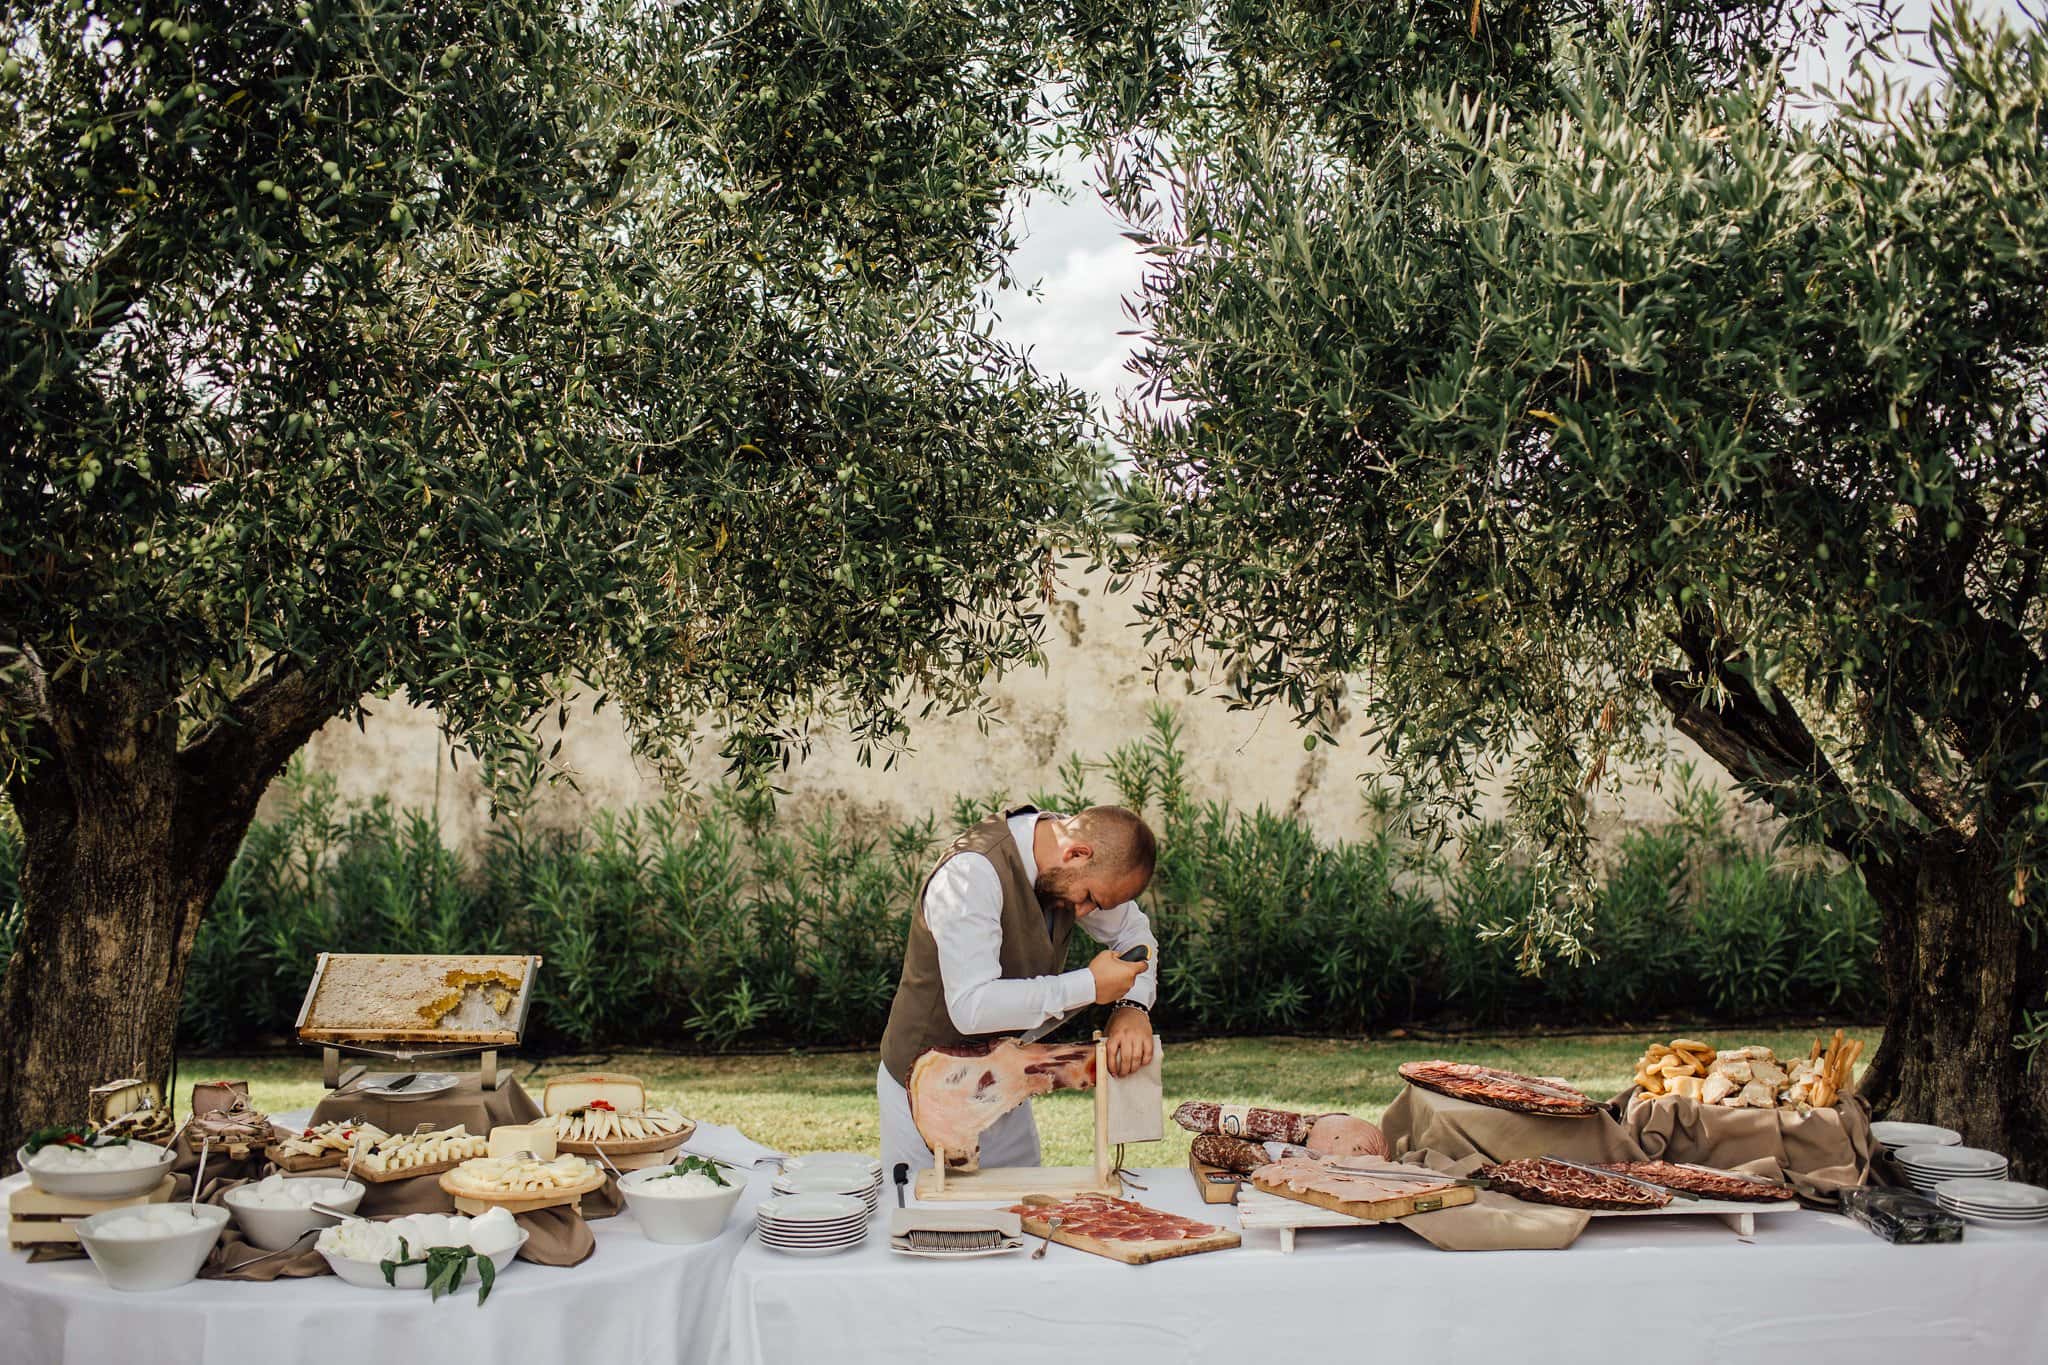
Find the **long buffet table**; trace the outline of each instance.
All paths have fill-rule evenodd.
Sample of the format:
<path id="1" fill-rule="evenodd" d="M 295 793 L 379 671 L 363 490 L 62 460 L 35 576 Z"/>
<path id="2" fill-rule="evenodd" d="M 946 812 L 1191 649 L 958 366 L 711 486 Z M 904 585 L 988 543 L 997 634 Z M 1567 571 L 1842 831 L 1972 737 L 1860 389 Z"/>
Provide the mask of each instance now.
<path id="1" fill-rule="evenodd" d="M 1277 1231 L 1247 1230 L 1243 1247 L 1130 1268 L 1057 1244 L 1036 1264 L 1019 1255 L 941 1265 L 890 1254 L 880 1240 L 833 1258 L 790 1260 L 749 1242 L 741 1248 L 728 1284 L 722 1359 L 744 1365 L 818 1361 L 974 1362 L 1248 1362 L 1298 1356 L 1384 1360 L 1570 1362 L 1616 1356 L 1668 1364 L 1776 1361 L 1963 1365 L 2048 1358 L 2048 1230 L 1969 1229 L 1961 1246 L 1892 1247 L 1842 1216 L 1802 1211 L 1761 1217 L 1747 1242 L 1714 1217 L 1596 1218 L 1569 1251 L 1439 1252 L 1399 1226 L 1300 1231 L 1293 1254 L 1280 1253 Z M 1235 1226 L 1233 1208 L 1203 1205 L 1184 1169 L 1144 1172 L 1147 1204 Z"/>
<path id="2" fill-rule="evenodd" d="M 747 1235 L 770 1175 L 759 1170 L 720 1240 L 697 1247 L 658 1246 L 642 1238 L 629 1213 L 593 1223 L 597 1252 L 579 1268 L 518 1265 L 479 1309 L 472 1288 L 437 1304 L 422 1293 L 359 1290 L 330 1277 L 268 1283 L 200 1282 L 157 1294 L 115 1294 L 86 1261 L 32 1266 L 17 1251 L 0 1258 L 0 1360 L 10 1365 L 131 1360 L 181 1365 L 356 1361 L 374 1365 L 481 1360 L 721 1363 L 1013 1361 L 1245 1362 L 1316 1350 L 1412 1361 L 1583 1361 L 1616 1354 L 1660 1362 L 1959 1363 L 2048 1360 L 2048 1229 L 1970 1229 L 1959 1247 L 1893 1247 L 1838 1216 L 1803 1212 L 1763 1217 L 1747 1242 L 1715 1218 L 1597 1218 L 1570 1251 L 1442 1253 L 1399 1227 L 1301 1231 L 1294 1254 L 1282 1255 L 1275 1232 L 1250 1230 L 1241 1248 L 1130 1268 L 1056 1244 L 1041 1262 L 1019 1254 L 939 1265 L 886 1250 L 886 1208 L 867 1246 L 838 1256 L 798 1260 L 767 1251 Z M 1231 1206 L 1202 1206 L 1185 1170 L 1144 1172 L 1148 1204 L 1235 1225 Z"/>

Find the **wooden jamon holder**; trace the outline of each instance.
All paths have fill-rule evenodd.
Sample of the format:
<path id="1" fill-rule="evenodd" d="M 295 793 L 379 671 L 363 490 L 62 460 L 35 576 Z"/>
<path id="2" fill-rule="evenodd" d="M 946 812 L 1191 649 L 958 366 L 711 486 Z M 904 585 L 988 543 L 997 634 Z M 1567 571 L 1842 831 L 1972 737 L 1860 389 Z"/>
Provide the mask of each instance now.
<path id="1" fill-rule="evenodd" d="M 1151 1064 L 1122 1079 L 1111 1075 L 1102 1033 L 1094 1035 L 1096 1085 L 1094 1089 L 1094 1159 L 1092 1167 L 998 1167 L 969 1172 L 947 1172 L 944 1151 L 935 1152 L 933 1166 L 918 1173 L 915 1194 L 920 1201 L 1018 1202 L 1034 1194 L 1068 1199 L 1083 1194 L 1122 1195 L 1123 1187 L 1116 1163 L 1116 1148 L 1124 1143 L 1158 1141 L 1164 1137 L 1162 1071 L 1163 1049 L 1156 1041 Z"/>

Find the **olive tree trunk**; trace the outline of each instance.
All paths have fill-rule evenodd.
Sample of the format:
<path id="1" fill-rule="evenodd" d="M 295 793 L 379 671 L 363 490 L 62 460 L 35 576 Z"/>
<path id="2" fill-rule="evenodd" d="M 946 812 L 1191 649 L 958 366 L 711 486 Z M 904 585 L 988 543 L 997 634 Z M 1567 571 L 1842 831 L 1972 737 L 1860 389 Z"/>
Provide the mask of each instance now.
<path id="1" fill-rule="evenodd" d="M 2028 1006 L 2039 1004 L 2048 981 L 2048 945 L 2035 940 L 2007 899 L 2012 879 L 1986 844 L 1941 840 L 1925 845 L 1917 867 L 1865 867 L 1864 877 L 1884 914 L 1879 953 L 1887 999 L 1884 1039 L 1864 1080 L 1863 1091 L 1880 1117 L 1942 1124 L 1962 1132 L 1966 1143 L 2006 1153 L 2013 1159 L 2016 1177 L 2048 1177 L 2048 1062 L 2015 1046 Z"/>
<path id="2" fill-rule="evenodd" d="M 185 971 L 202 915 L 224 880 L 268 783 L 335 706 L 296 669 L 274 671 L 247 691 L 232 714 L 179 747 L 174 709 L 161 695 L 102 681 L 90 697 L 46 685 L 38 696 L 37 759 L 12 777 L 6 789 L 24 833 L 20 891 L 24 915 L 0 998 L 0 1170 L 11 1169 L 18 1139 L 44 1125 L 85 1118 L 89 1088 L 124 1075 L 168 1081 Z"/>

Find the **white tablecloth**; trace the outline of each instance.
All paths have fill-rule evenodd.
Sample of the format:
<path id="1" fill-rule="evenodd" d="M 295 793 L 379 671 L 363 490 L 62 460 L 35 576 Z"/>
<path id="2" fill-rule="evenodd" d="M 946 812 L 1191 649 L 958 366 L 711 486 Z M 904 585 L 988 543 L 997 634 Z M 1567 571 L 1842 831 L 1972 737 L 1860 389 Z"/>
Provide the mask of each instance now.
<path id="1" fill-rule="evenodd" d="M 747 1241 L 730 1275 L 722 1356 L 734 1365 L 819 1361 L 998 1365 L 1088 1360 L 1134 1365 L 1362 1357 L 1420 1362 L 1655 1360 L 1661 1365 L 1796 1362 L 1800 1365 L 2048 1361 L 2048 1229 L 1968 1229 L 1962 1245 L 1895 1248 L 1839 1215 L 1798 1212 L 1759 1216 L 1750 1243 L 1712 1216 L 1595 1219 L 1573 1249 L 1554 1252 L 1441 1253 L 1400 1227 L 1301 1231 L 1293 1255 L 1282 1255 L 1274 1231 L 1247 1231 L 1244 1247 L 1134 1267 L 1056 1245 L 1035 1264 L 1025 1253 L 945 1264 L 889 1253 L 882 1225 L 860 1250 L 815 1260 L 784 1257 Z M 1146 1171 L 1144 1203 L 1236 1226 L 1233 1206 L 1203 1206 L 1185 1170 Z"/>
<path id="2" fill-rule="evenodd" d="M 658 1245 L 643 1237 L 630 1211 L 591 1223 L 596 1249 L 581 1266 L 565 1268 L 519 1263 L 504 1273 L 481 1309 L 472 1286 L 434 1303 L 425 1292 L 367 1290 L 328 1276 L 268 1282 L 198 1281 L 171 1291 L 131 1294 L 108 1290 L 89 1260 L 30 1265 L 23 1251 L 0 1255 L 0 1361 L 7 1365 L 98 1365 L 123 1360 L 152 1365 L 247 1365 L 253 1358 L 278 1365 L 336 1365 L 394 1365 L 544 1361 L 666 1365 L 708 1361 L 717 1335 L 727 1276 L 753 1224 L 752 1208 L 768 1191 L 772 1174 L 756 1170 L 720 1240 L 695 1246 Z M 27 1177 L 19 1175 L 0 1181 L 0 1201 Z M 279 1115 L 288 1124 L 303 1116 Z"/>

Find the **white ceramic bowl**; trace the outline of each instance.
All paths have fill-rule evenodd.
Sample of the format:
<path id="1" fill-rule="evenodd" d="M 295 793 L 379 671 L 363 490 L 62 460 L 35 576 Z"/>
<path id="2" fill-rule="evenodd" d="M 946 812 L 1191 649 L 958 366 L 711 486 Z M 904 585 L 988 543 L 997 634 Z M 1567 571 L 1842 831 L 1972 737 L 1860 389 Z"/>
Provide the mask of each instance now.
<path id="1" fill-rule="evenodd" d="M 399 1268 L 395 1273 L 393 1283 L 387 1284 L 379 1262 L 356 1260 L 322 1251 L 322 1255 L 339 1278 L 350 1284 L 364 1288 L 418 1290 L 426 1288 L 426 1266 L 415 1265 Z M 516 1244 L 485 1257 L 492 1262 L 495 1275 L 502 1275 L 515 1263 L 519 1251 L 530 1237 L 528 1230 L 522 1227 Z M 457 1292 L 470 1291 L 480 1283 L 473 1263 L 465 1269 Z"/>
<path id="2" fill-rule="evenodd" d="M 46 1194 L 95 1199 L 122 1199 L 148 1193 L 159 1185 L 175 1163 L 176 1153 L 155 1144 L 132 1142 L 128 1146 L 148 1149 L 158 1153 L 158 1159 L 149 1166 L 131 1169 L 82 1172 L 62 1172 L 40 1171 L 31 1165 L 24 1148 L 16 1150 L 17 1165 L 27 1172 L 33 1185 Z"/>
<path id="3" fill-rule="evenodd" d="M 229 1220 L 226 1208 L 201 1203 L 194 1211 L 186 1201 L 170 1203 L 129 1207 L 105 1211 L 79 1221 L 74 1227 L 90 1258 L 112 1288 L 124 1291 L 151 1291 L 172 1288 L 194 1280 Z M 162 1216 L 161 1209 L 196 1213 L 204 1226 L 147 1240 L 103 1238 L 95 1234 L 114 1218 Z"/>
<path id="4" fill-rule="evenodd" d="M 276 1208 L 254 1207 L 244 1201 L 255 1186 L 247 1184 L 228 1191 L 223 1199 L 235 1222 L 252 1245 L 264 1251 L 280 1250 L 297 1240 L 310 1230 L 331 1226 L 341 1221 L 338 1217 L 308 1208 Z M 318 1182 L 330 1188 L 319 1201 L 343 1213 L 353 1213 L 365 1195 L 367 1187 L 361 1182 L 330 1176 L 306 1175 L 286 1178 L 296 1184 L 301 1181 Z"/>
<path id="5" fill-rule="evenodd" d="M 650 1167 L 630 1172 L 620 1178 L 619 1186 L 631 1213 L 651 1242 L 681 1245 L 702 1243 L 715 1239 L 723 1230 L 747 1183 L 738 1172 L 725 1172 L 729 1187 L 708 1194 L 688 1197 L 654 1195 L 646 1192 L 647 1183 L 664 1174 L 669 1167 Z"/>

